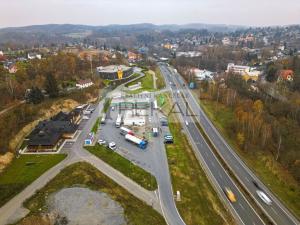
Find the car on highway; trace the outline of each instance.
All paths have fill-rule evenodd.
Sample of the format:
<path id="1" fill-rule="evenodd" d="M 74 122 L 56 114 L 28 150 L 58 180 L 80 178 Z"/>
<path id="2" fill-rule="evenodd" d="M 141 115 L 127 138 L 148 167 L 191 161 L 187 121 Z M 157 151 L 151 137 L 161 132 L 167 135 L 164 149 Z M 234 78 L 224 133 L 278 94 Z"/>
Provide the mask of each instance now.
<path id="1" fill-rule="evenodd" d="M 256 192 L 259 197 L 262 201 L 268 205 L 271 205 L 272 201 L 271 200 L 263 191 L 259 190 L 256 191 Z"/>
<path id="2" fill-rule="evenodd" d="M 100 145 L 106 145 L 106 141 L 102 139 L 99 139 L 97 143 Z"/>
<path id="3" fill-rule="evenodd" d="M 185 122 L 186 126 L 190 125 L 189 124 L 187 120 Z"/>
<path id="4" fill-rule="evenodd" d="M 115 142 L 110 142 L 108 146 L 110 148 L 108 149 L 115 150 L 116 150 L 116 146 Z"/>
<path id="5" fill-rule="evenodd" d="M 229 201 L 233 203 L 237 201 L 236 197 L 232 191 L 229 187 L 225 187 L 224 190 L 224 192 L 229 200 Z"/>

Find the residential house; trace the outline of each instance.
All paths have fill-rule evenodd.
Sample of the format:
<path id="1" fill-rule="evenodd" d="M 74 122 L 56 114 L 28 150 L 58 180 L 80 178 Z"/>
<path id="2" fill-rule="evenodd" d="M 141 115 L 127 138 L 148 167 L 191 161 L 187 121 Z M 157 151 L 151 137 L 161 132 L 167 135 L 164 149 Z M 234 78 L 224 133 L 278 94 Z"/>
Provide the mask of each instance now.
<path id="1" fill-rule="evenodd" d="M 127 55 L 129 63 L 130 62 L 134 62 L 142 60 L 141 59 L 141 55 L 137 53 L 131 52 L 133 51 L 128 51 Z"/>
<path id="2" fill-rule="evenodd" d="M 214 73 L 210 71 L 206 70 L 202 70 L 197 68 L 192 68 L 190 72 L 193 74 L 196 81 L 211 80 L 213 80 L 213 77 Z"/>
<path id="3" fill-rule="evenodd" d="M 17 72 L 18 69 L 17 68 L 16 64 L 13 62 L 8 62 L 4 63 L 4 68 L 8 70 L 9 72 L 9 73 L 13 74 Z"/>
<path id="4" fill-rule="evenodd" d="M 280 70 L 278 73 L 278 81 L 293 81 L 294 74 L 293 70 Z"/>
<path id="5" fill-rule="evenodd" d="M 76 87 L 80 89 L 88 88 L 89 87 L 93 85 L 94 84 L 91 79 L 87 79 L 85 80 L 81 80 L 76 83 Z"/>
<path id="6" fill-rule="evenodd" d="M 41 59 L 42 58 L 41 54 L 33 53 L 28 53 L 27 57 L 29 57 L 27 58 L 31 60 L 34 59 Z"/>

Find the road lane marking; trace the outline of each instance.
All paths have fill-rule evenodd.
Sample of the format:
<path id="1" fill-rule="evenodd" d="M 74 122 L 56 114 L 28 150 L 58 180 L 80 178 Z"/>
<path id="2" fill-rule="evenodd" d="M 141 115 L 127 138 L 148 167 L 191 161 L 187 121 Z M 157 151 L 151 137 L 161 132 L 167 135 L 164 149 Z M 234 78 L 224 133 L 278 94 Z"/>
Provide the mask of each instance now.
<path id="1" fill-rule="evenodd" d="M 241 203 L 239 203 L 239 205 L 244 211 L 245 209 Z"/>
<path id="2" fill-rule="evenodd" d="M 213 167 L 215 167 L 215 165 L 213 161 L 211 162 Z"/>
<path id="3" fill-rule="evenodd" d="M 223 178 L 220 172 L 218 172 L 219 175 L 222 180 Z"/>
<path id="4" fill-rule="evenodd" d="M 245 176 L 246 181 L 250 183 L 250 180 L 246 177 Z"/>

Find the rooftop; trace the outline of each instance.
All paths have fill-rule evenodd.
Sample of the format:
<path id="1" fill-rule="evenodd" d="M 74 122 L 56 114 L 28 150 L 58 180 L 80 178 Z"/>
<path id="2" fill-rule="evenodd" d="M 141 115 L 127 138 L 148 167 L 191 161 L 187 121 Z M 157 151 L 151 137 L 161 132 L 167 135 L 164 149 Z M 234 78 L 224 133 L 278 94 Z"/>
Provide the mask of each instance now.
<path id="1" fill-rule="evenodd" d="M 97 71 L 99 72 L 106 73 L 114 73 L 120 71 L 118 70 L 126 71 L 132 68 L 124 65 L 108 65 L 110 66 L 103 67 L 99 66 L 101 67 L 97 67 Z"/>

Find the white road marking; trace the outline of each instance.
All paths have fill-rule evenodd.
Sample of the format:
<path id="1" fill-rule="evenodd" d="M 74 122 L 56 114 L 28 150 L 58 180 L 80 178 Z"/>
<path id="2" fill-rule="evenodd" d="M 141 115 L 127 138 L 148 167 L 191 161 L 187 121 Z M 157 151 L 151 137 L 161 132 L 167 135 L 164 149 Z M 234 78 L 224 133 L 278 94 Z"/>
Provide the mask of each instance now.
<path id="1" fill-rule="evenodd" d="M 223 179 L 223 178 L 220 172 L 218 173 L 221 179 Z"/>
<path id="2" fill-rule="evenodd" d="M 213 161 L 211 162 L 213 167 L 215 167 L 215 165 Z"/>
<path id="3" fill-rule="evenodd" d="M 243 210 L 245 210 L 242 204 L 240 202 L 239 205 Z"/>

